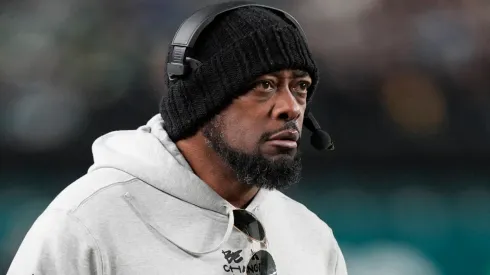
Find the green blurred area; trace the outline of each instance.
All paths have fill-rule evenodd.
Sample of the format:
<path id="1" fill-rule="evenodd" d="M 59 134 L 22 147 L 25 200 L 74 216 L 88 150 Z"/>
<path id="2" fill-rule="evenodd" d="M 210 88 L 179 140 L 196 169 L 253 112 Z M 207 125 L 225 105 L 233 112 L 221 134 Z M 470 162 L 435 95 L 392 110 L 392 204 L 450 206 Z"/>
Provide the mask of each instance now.
<path id="1" fill-rule="evenodd" d="M 428 176 L 416 173 L 397 175 L 393 173 L 362 180 L 355 171 L 345 171 L 341 173 L 333 173 L 329 176 L 307 178 L 300 184 L 285 191 L 285 193 L 303 203 L 331 226 L 344 252 L 350 274 L 355 275 L 402 275 L 406 274 L 429 275 L 461 275 L 465 274 L 486 275 L 490 273 L 490 191 L 488 187 L 488 178 L 484 175 L 477 175 L 455 178 L 465 188 L 444 192 L 427 184 Z M 6 272 L 12 258 L 25 234 L 37 217 L 66 184 L 74 180 L 78 175 L 73 174 L 36 176 L 21 176 L 1 177 L 0 214 L 0 272 Z M 380 180 L 386 183 L 393 183 L 394 187 L 379 184 Z M 398 188 L 395 183 L 402 184 Z M 371 186 L 368 189 L 361 186 Z M 378 190 L 372 186 L 379 186 Z"/>

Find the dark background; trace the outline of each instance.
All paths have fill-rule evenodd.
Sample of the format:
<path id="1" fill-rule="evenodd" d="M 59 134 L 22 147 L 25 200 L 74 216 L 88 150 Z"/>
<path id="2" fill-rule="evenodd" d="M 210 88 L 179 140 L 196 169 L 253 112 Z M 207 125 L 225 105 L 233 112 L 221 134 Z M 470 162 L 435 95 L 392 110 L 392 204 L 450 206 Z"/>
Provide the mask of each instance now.
<path id="1" fill-rule="evenodd" d="M 286 1 L 258 1 L 285 9 L 297 18 L 305 30 L 321 71 L 321 84 L 315 96 L 313 109 L 316 116 L 334 138 L 337 149 L 331 153 L 318 153 L 304 142 L 304 180 L 285 192 L 309 207 L 332 227 L 344 252 L 350 275 L 467 275 L 490 275 L 490 269 L 490 91 L 490 2 L 483 0 L 319 0 Z M 120 0 L 116 1 L 98 0 L 1 0 L 0 8 L 0 273 L 5 273 L 25 234 L 35 219 L 61 190 L 86 172 L 92 161 L 91 144 L 98 136 L 113 130 L 135 129 L 157 113 L 160 95 L 164 92 L 162 71 L 168 43 L 181 22 L 195 10 L 205 5 L 221 1 Z"/>

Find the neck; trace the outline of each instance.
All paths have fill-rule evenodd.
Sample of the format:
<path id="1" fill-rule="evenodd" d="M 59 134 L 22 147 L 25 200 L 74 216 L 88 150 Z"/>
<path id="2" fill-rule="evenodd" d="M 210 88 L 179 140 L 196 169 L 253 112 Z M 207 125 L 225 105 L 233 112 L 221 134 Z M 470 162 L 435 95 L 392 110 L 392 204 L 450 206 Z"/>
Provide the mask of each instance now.
<path id="1" fill-rule="evenodd" d="M 250 202 L 259 190 L 257 186 L 246 185 L 238 181 L 233 171 L 226 164 L 217 153 L 206 145 L 204 137 L 199 133 L 194 136 L 187 139 L 178 141 L 176 144 L 179 149 L 197 176 L 212 188 L 215 192 L 234 206 L 238 208 L 245 208 Z"/>

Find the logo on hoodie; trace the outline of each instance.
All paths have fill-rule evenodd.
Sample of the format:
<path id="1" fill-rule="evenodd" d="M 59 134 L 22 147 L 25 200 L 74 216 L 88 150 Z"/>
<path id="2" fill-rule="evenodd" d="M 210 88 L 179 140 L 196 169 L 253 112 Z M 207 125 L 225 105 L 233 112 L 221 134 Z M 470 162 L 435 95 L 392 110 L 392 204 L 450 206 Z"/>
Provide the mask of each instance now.
<path id="1" fill-rule="evenodd" d="M 241 254 L 242 250 L 234 251 L 236 252 L 231 252 L 231 250 L 227 250 L 229 251 L 222 251 L 223 255 L 224 253 L 225 260 L 227 260 L 228 264 L 231 264 L 232 262 L 237 263 L 241 263 L 239 262 L 243 261 L 243 257 L 241 257 L 240 252 Z"/>
<path id="2" fill-rule="evenodd" d="M 236 274 L 234 273 L 241 274 L 255 274 L 256 272 L 260 272 L 260 260 L 257 255 L 253 255 L 250 264 L 248 265 L 241 262 L 245 259 L 241 256 L 242 250 L 238 250 L 234 252 L 230 250 L 225 251 L 223 250 L 222 252 L 227 263 L 223 267 L 224 271 L 229 273 Z"/>

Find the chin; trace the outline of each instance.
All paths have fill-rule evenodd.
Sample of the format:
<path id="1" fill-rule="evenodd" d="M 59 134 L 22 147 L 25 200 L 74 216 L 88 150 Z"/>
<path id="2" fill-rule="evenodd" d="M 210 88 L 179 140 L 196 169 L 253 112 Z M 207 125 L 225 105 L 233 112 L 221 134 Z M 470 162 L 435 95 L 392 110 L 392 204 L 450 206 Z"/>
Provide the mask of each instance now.
<path id="1" fill-rule="evenodd" d="M 263 157 L 271 161 L 292 161 L 296 158 L 297 154 L 296 150 L 293 151 L 295 152 L 281 152 L 273 154 L 264 154 Z"/>

